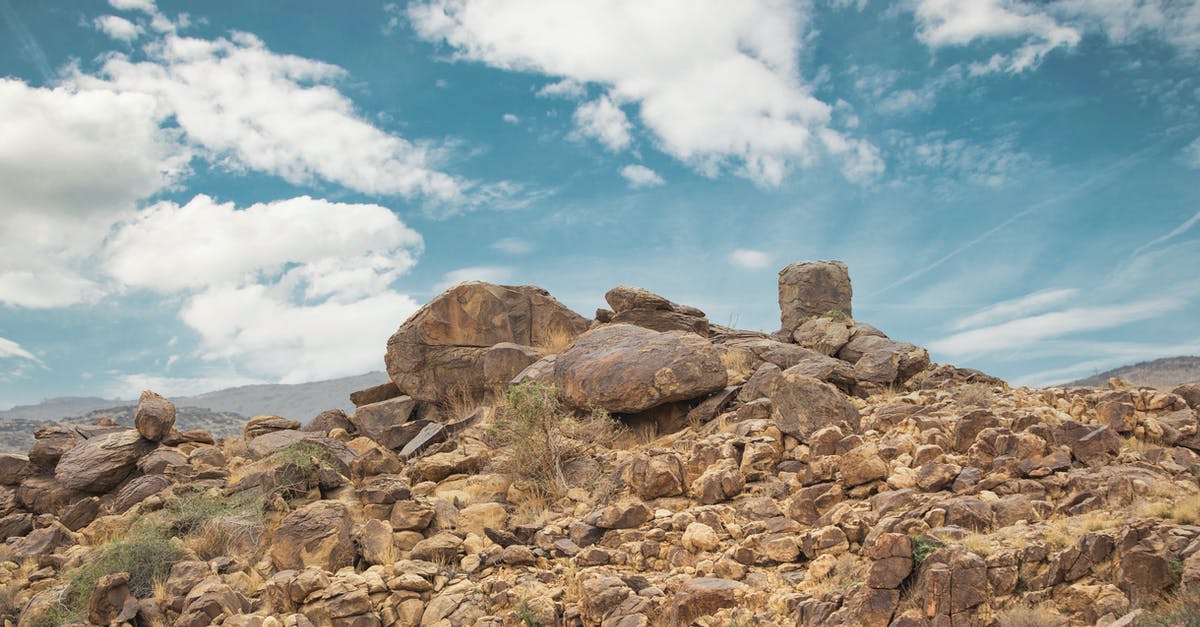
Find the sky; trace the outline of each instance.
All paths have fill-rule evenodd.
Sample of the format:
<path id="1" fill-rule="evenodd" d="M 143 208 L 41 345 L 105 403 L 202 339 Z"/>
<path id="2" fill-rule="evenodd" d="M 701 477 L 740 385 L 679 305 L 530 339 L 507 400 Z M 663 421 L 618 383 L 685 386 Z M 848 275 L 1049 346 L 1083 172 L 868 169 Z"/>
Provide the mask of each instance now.
<path id="1" fill-rule="evenodd" d="M 1019 385 L 1046 385 L 1147 358 L 1200 352 L 1200 4 L 1193 0 L 856 0 L 576 0 L 429 0 L 340 3 L 305 1 L 204 2 L 0 0 L 0 408 L 58 396 L 134 397 L 142 388 L 178 395 L 255 382 L 303 382 L 380 370 L 387 337 L 420 305 L 463 279 L 538 285 L 589 318 L 613 285 L 635 285 L 703 309 L 714 323 L 768 331 L 778 329 L 777 271 L 792 261 L 839 258 L 848 264 L 854 285 L 853 314 L 895 337 L 928 347 L 935 361 L 982 369 Z"/>

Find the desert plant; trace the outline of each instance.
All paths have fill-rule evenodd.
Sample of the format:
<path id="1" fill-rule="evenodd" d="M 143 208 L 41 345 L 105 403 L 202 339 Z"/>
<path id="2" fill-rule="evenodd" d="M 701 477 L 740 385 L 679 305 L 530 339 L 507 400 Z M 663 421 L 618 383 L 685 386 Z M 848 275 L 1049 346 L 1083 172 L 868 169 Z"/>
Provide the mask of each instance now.
<path id="1" fill-rule="evenodd" d="M 96 583 L 105 575 L 122 572 L 129 573 L 130 594 L 139 598 L 145 598 L 152 595 L 157 581 L 165 579 L 173 566 L 182 556 L 182 551 L 171 539 L 164 527 L 149 522 L 136 525 L 119 539 L 95 549 L 87 562 L 66 575 L 66 588 L 63 593 L 61 607 L 52 612 L 51 624 L 62 624 L 80 615 L 87 606 Z"/>
<path id="2" fill-rule="evenodd" d="M 1143 613 L 1131 623 L 1136 627 L 1200 627 L 1200 591 L 1187 588 L 1181 588 L 1161 602 L 1151 611 Z"/>
<path id="3" fill-rule="evenodd" d="M 995 397 L 991 386 L 983 383 L 971 383 L 959 387 L 956 392 L 955 396 L 961 405 L 968 406 L 988 407 L 994 403 Z"/>
<path id="4" fill-rule="evenodd" d="M 540 382 L 528 382 L 508 389 L 502 411 L 498 412 L 489 430 L 489 438 L 508 451 L 507 461 L 501 464 L 504 470 L 518 478 L 526 479 L 551 494 L 559 494 L 569 487 L 563 471 L 563 464 L 584 454 L 590 445 L 611 442 L 617 431 L 616 423 L 601 409 L 582 416 L 563 407 L 556 387 Z"/>
<path id="5" fill-rule="evenodd" d="M 530 607 L 527 599 L 522 598 L 515 609 L 516 617 L 521 627 L 541 627 L 541 622 Z"/>
<path id="6" fill-rule="evenodd" d="M 821 317 L 828 318 L 835 320 L 846 320 L 851 317 L 840 309 L 832 309 L 825 312 Z"/>
<path id="7" fill-rule="evenodd" d="M 914 563 L 914 568 L 919 568 L 927 557 L 939 548 L 938 545 L 921 535 L 917 535 L 913 540 L 912 558 Z"/>
<path id="8" fill-rule="evenodd" d="M 339 460 L 325 447 L 315 443 L 306 441 L 298 441 L 281 448 L 269 457 L 270 466 L 277 467 L 289 464 L 294 464 L 307 471 L 315 473 L 322 468 L 337 468 Z"/>

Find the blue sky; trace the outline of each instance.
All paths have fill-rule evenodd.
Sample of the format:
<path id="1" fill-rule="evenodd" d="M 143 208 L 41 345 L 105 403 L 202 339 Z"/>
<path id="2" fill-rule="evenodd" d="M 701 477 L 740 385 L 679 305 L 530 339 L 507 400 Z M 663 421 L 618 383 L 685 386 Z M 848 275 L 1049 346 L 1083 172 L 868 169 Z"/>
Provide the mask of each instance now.
<path id="1" fill-rule="evenodd" d="M 1200 10 L 1198 3 L 1160 0 L 912 0 L 891 4 L 849 0 L 802 2 L 423 0 L 410 3 L 240 2 L 184 3 L 146 0 L 64 3 L 0 0 L 0 287 L 0 408 L 59 395 L 133 396 L 145 387 L 176 395 L 249 382 L 297 382 L 379 370 L 386 337 L 421 303 L 461 279 L 537 284 L 588 316 L 615 284 L 637 285 L 704 309 L 714 322 L 764 330 L 777 329 L 776 271 L 791 261 L 834 258 L 848 262 L 855 287 L 854 316 L 930 349 L 936 361 L 976 367 L 1022 384 L 1047 384 L 1145 358 L 1200 352 Z"/>

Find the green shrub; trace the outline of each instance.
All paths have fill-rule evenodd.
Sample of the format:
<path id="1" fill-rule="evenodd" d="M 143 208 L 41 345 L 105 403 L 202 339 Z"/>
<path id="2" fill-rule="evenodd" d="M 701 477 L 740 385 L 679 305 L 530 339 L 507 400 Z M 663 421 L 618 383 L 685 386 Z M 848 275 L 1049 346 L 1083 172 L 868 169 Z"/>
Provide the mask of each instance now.
<path id="1" fill-rule="evenodd" d="M 528 480 L 550 493 L 558 493 L 569 488 L 563 472 L 563 464 L 582 455 L 591 444 L 611 443 L 618 430 L 617 423 L 602 409 L 582 416 L 562 406 L 557 387 L 539 382 L 528 382 L 509 388 L 506 394 L 505 402 L 491 425 L 488 436 L 498 445 L 507 449 L 508 457 L 502 468 L 511 475 Z"/>
<path id="2" fill-rule="evenodd" d="M 927 557 L 940 547 L 923 536 L 919 535 L 914 538 L 912 557 L 914 564 L 914 568 L 919 568 Z"/>
<path id="3" fill-rule="evenodd" d="M 67 586 L 63 596 L 63 606 L 61 614 L 53 619 L 78 617 L 86 608 L 94 587 L 102 576 L 125 571 L 130 577 L 130 594 L 139 598 L 151 597 L 155 582 L 165 580 L 171 568 L 182 556 L 182 551 L 171 539 L 164 527 L 154 524 L 138 524 L 119 539 L 95 549 L 87 563 L 66 575 Z"/>
<path id="4" fill-rule="evenodd" d="M 830 318 L 834 320 L 846 320 L 850 318 L 846 313 L 838 309 L 832 309 L 825 312 L 821 317 Z"/>
<path id="5" fill-rule="evenodd" d="M 316 443 L 304 441 L 298 441 L 280 449 L 274 453 L 268 458 L 271 466 L 277 467 L 290 464 L 298 466 L 308 472 L 314 474 L 322 468 L 339 469 L 339 460 L 328 449 Z"/>
<path id="6" fill-rule="evenodd" d="M 166 517 L 170 532 L 179 535 L 191 535 L 200 532 L 210 521 L 234 518 L 262 524 L 264 520 L 262 495 L 256 490 L 248 490 L 228 497 L 196 492 L 186 494 L 167 500 L 164 504 L 161 516 Z"/>

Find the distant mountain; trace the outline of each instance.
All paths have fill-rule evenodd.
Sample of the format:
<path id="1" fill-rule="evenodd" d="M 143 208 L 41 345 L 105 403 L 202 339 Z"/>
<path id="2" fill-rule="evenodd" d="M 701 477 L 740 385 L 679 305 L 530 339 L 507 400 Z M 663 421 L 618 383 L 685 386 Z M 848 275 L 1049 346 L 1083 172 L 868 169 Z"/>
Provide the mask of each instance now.
<path id="1" fill-rule="evenodd" d="M 277 415 L 304 422 L 323 411 L 338 408 L 348 411 L 354 407 L 347 398 L 351 392 L 388 381 L 387 375 L 381 372 L 371 372 L 362 375 L 296 384 L 263 384 L 234 387 L 192 396 L 168 397 L 179 407 L 205 408 L 217 412 L 229 412 L 248 417 L 259 415 Z M 97 397 L 63 397 L 51 399 L 35 405 L 20 406 L 0 412 L 0 419 L 16 419 L 42 421 L 77 417 L 91 412 L 136 405 L 136 399 L 105 399 Z"/>
<path id="2" fill-rule="evenodd" d="M 1169 389 L 1183 383 L 1200 382 L 1200 356 L 1178 356 L 1158 359 L 1120 367 L 1067 383 L 1068 386 L 1091 386 L 1096 387 L 1106 385 L 1109 378 L 1116 377 L 1140 385 Z"/>
<path id="3" fill-rule="evenodd" d="M 108 418 L 123 426 L 132 427 L 136 405 L 126 405 L 89 411 L 77 416 L 49 419 L 8 418 L 0 419 L 0 453 L 26 453 L 34 441 L 34 431 L 50 425 L 69 426 L 90 425 L 101 419 Z M 241 433 L 247 418 L 237 413 L 212 411 L 208 409 L 177 405 L 176 425 L 180 430 L 203 429 L 217 438 Z"/>

